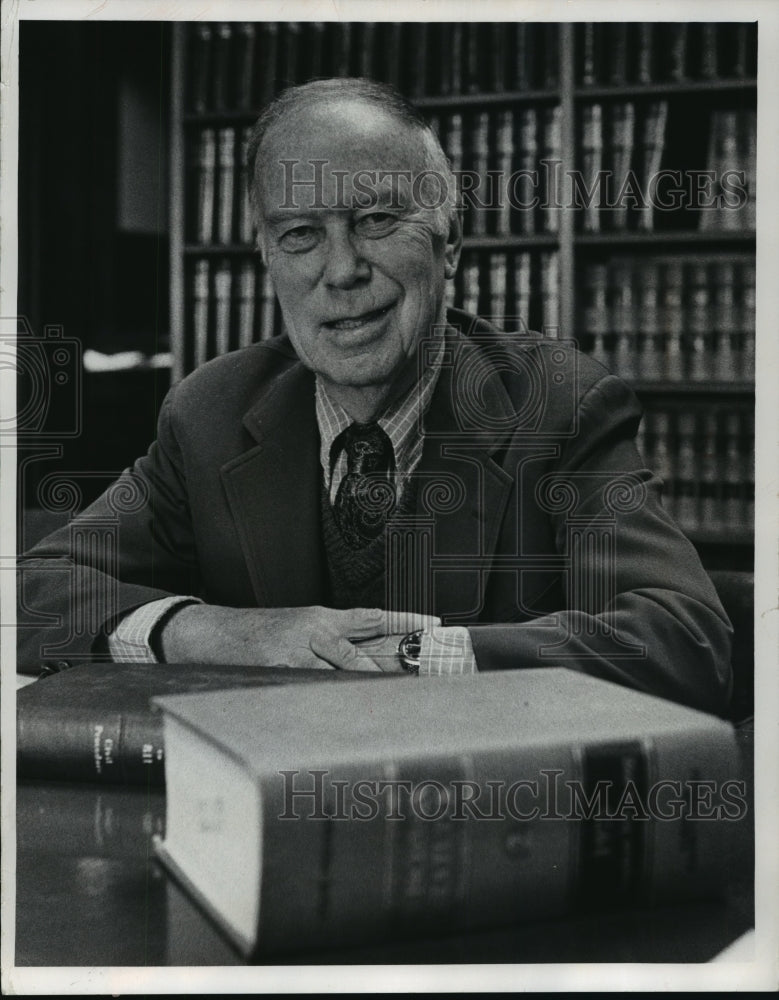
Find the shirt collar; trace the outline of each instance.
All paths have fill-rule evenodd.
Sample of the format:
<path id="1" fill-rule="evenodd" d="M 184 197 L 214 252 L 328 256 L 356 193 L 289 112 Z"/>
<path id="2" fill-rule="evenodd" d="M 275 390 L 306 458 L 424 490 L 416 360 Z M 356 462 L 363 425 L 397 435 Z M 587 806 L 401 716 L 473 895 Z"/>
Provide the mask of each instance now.
<path id="1" fill-rule="evenodd" d="M 439 377 L 444 350 L 444 339 L 441 335 L 440 345 L 433 362 L 426 366 L 421 378 L 399 399 L 394 402 L 377 417 L 378 424 L 387 434 L 393 447 L 396 471 L 401 475 L 407 472 L 410 458 L 418 455 L 423 429 L 423 418 L 430 404 Z M 338 435 L 353 422 L 342 406 L 329 396 L 321 380 L 316 377 L 316 414 L 320 437 L 320 459 L 326 482 L 330 479 L 330 456 L 333 443 Z"/>

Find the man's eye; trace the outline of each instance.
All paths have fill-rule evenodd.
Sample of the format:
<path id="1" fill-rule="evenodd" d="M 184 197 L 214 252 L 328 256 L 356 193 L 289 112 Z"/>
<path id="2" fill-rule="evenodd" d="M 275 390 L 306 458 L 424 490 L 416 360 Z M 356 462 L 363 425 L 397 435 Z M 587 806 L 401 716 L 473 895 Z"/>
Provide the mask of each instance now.
<path id="1" fill-rule="evenodd" d="M 313 226 L 299 226 L 284 232 L 279 239 L 279 244 L 284 251 L 296 253 L 299 252 L 304 252 L 314 247 L 318 241 L 318 232 Z"/>
<path id="2" fill-rule="evenodd" d="M 381 212 L 375 212 L 357 219 L 355 226 L 355 231 L 361 235 L 371 237 L 382 236 L 388 233 L 394 228 L 398 221 L 397 217 L 391 213 Z"/>

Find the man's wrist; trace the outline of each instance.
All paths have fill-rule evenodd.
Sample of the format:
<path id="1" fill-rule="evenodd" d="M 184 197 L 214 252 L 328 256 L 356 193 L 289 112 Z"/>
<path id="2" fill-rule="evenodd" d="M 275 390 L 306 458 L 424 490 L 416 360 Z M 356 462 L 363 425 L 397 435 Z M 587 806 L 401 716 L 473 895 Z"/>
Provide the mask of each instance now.
<path id="1" fill-rule="evenodd" d="M 446 676 L 477 673 L 478 669 L 468 629 L 463 626 L 436 626 L 429 630 L 425 630 L 421 637 L 419 659 L 419 676 Z"/>

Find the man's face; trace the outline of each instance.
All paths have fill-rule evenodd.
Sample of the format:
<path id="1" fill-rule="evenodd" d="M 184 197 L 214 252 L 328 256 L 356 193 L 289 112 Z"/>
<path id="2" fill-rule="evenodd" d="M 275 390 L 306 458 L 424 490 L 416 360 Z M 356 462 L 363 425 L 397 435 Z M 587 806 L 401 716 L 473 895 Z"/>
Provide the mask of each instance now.
<path id="1" fill-rule="evenodd" d="M 421 136 L 383 112 L 359 100 L 342 98 L 304 108 L 273 126 L 263 144 L 263 170 L 260 185 L 264 253 L 292 343 L 303 363 L 321 376 L 329 388 L 368 389 L 386 401 L 415 368 L 416 344 L 441 317 L 446 278 L 454 274 L 458 251 L 456 235 L 445 236 L 437 232 L 433 212 L 415 203 L 413 183 L 400 174 L 380 182 L 376 172 L 405 171 L 416 177 L 426 166 Z M 428 206 L 434 200 L 428 192 L 422 197 Z M 374 172 L 375 181 L 359 171 Z"/>

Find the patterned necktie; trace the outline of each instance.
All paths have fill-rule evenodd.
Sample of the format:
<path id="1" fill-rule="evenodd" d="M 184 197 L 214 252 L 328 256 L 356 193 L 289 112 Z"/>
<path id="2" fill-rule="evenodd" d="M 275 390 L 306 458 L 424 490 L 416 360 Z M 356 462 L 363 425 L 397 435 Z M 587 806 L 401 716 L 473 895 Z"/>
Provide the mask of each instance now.
<path id="1" fill-rule="evenodd" d="M 343 447 L 347 458 L 347 471 L 339 486 L 333 508 L 336 521 L 344 539 L 350 548 L 361 549 L 381 534 L 387 519 L 395 507 L 396 497 L 392 477 L 394 466 L 394 455 L 392 445 L 386 433 L 376 422 L 365 424 L 353 423 L 335 439 L 331 452 L 331 461 L 335 461 Z"/>

